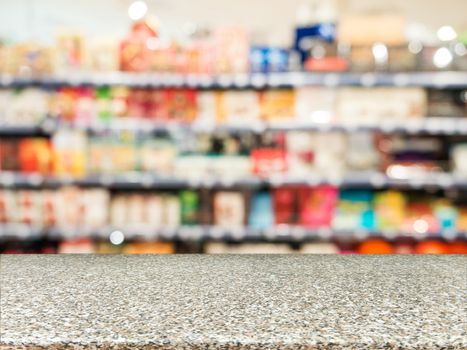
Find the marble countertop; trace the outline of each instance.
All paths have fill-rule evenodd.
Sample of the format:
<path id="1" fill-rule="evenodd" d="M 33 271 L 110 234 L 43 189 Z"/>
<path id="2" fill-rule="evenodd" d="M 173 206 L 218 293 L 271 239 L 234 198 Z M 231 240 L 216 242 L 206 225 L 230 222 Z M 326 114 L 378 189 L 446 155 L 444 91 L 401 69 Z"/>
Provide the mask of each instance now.
<path id="1" fill-rule="evenodd" d="M 467 349 L 467 256 L 309 256 L 290 255 L 268 256 L 191 255 L 177 256 L 91 256 L 7 256 L 1 257 L 0 284 L 0 349 L 334 349 Z"/>

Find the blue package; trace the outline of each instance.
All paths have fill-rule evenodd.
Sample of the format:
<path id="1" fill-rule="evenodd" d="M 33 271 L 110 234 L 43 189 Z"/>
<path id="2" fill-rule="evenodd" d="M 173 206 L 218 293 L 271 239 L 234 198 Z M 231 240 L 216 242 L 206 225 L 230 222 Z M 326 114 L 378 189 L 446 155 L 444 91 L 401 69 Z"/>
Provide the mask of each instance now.
<path id="1" fill-rule="evenodd" d="M 285 49 L 281 48 L 270 48 L 268 54 L 268 68 L 269 72 L 284 72 L 288 71 L 289 65 L 289 51 Z"/>
<path id="2" fill-rule="evenodd" d="M 255 194 L 254 194 L 252 199 L 251 204 L 249 219 L 249 226 L 254 229 L 262 230 L 270 228 L 274 225 L 274 216 L 273 212 L 272 201 L 270 193 L 266 192 L 260 192 Z"/>
<path id="3" fill-rule="evenodd" d="M 435 215 L 439 223 L 441 233 L 442 232 L 451 231 L 456 229 L 457 225 L 458 214 L 455 207 L 446 203 L 440 203 L 435 205 L 434 209 Z"/>
<path id="4" fill-rule="evenodd" d="M 306 58 L 311 47 L 308 47 L 310 42 L 317 41 L 323 41 L 331 43 L 335 41 L 336 35 L 336 28 L 335 24 L 331 23 L 321 23 L 323 24 L 312 25 L 314 26 L 302 27 L 296 28 L 295 35 L 294 49 L 300 53 L 302 64 Z"/>
<path id="5" fill-rule="evenodd" d="M 268 61 L 269 49 L 264 47 L 252 47 L 250 50 L 250 63 L 251 67 L 250 68 L 251 72 L 256 73 L 266 73 L 268 70 Z"/>

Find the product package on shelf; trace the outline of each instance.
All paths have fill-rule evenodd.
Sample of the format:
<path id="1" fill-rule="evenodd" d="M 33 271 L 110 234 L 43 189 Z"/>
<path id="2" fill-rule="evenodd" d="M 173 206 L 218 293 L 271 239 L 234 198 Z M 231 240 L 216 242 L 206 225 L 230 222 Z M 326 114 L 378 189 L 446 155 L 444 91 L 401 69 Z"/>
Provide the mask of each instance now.
<path id="1" fill-rule="evenodd" d="M 334 111 L 337 98 L 337 91 L 335 88 L 315 87 L 301 87 L 296 89 L 295 96 L 296 96 L 295 103 L 295 112 L 294 114 L 298 122 L 309 123 L 316 123 L 323 124 L 335 122 L 336 118 Z"/>
<path id="2" fill-rule="evenodd" d="M 371 191 L 361 190 L 345 190 L 340 192 L 339 199 L 336 209 L 336 213 L 333 219 L 332 226 L 335 229 L 339 231 L 347 231 L 349 232 L 363 230 L 373 230 L 375 227 L 375 214 L 373 208 L 374 195 Z"/>
<path id="3" fill-rule="evenodd" d="M 426 93 L 423 89 L 417 88 L 370 88 L 366 89 L 365 88 L 339 88 L 338 93 L 336 111 L 339 121 L 346 123 L 355 125 L 362 124 L 377 125 L 382 122 L 389 122 L 394 123 L 398 121 L 405 122 L 410 119 L 424 117 L 426 113 L 426 106 L 427 100 Z"/>
<path id="4" fill-rule="evenodd" d="M 251 200 L 250 211 L 249 213 L 248 224 L 250 228 L 263 230 L 274 226 L 274 218 L 272 201 L 271 196 L 268 192 L 259 192 L 254 195 Z"/>
<path id="5" fill-rule="evenodd" d="M 305 227 L 316 229 L 319 228 L 329 228 L 332 223 L 332 219 L 334 215 L 334 211 L 338 198 L 338 191 L 336 188 L 328 186 L 320 186 L 322 187 L 299 189 L 300 215 L 300 224 Z"/>
<path id="6" fill-rule="evenodd" d="M 437 219 L 435 215 L 432 201 L 421 198 L 415 198 L 411 197 L 407 203 L 406 209 L 406 213 L 403 226 L 403 230 L 410 233 L 415 234 L 434 234 L 440 231 L 440 224 Z"/>
<path id="7" fill-rule="evenodd" d="M 244 27 L 238 26 L 223 26 L 225 27 L 218 28 L 214 34 L 216 51 L 215 52 L 215 71 L 218 73 L 246 73 L 249 69 L 249 33 Z"/>
<path id="8" fill-rule="evenodd" d="M 217 114 L 217 119 L 220 124 L 240 125 L 250 125 L 260 120 L 260 113 L 257 92 L 248 90 L 244 91 L 229 91 L 221 92 Z"/>
<path id="9" fill-rule="evenodd" d="M 398 47 L 406 45 L 406 21 L 402 15 L 395 13 L 393 14 L 372 14 L 346 15 L 340 18 L 339 25 L 337 29 L 337 36 L 339 44 L 349 48 L 348 58 L 350 62 L 350 69 L 354 71 L 367 71 L 377 69 L 386 71 L 393 62 L 390 58 L 400 59 L 400 56 L 389 55 L 388 51 L 388 47 Z M 405 66 L 412 68 L 409 64 Z"/>
<path id="10" fill-rule="evenodd" d="M 245 199 L 242 193 L 222 191 L 224 192 L 217 192 L 214 196 L 214 202 L 213 206 L 214 214 L 214 224 L 223 228 L 239 228 L 244 227 L 246 211 Z"/>
<path id="11" fill-rule="evenodd" d="M 298 189 L 293 187 L 282 187 L 273 189 L 273 200 L 275 223 L 277 225 L 282 225 L 293 224 L 298 223 L 298 214 L 299 210 L 298 199 Z"/>
<path id="12" fill-rule="evenodd" d="M 293 90 L 269 90 L 261 93 L 260 97 L 260 105 L 261 111 L 260 111 L 262 120 L 268 121 L 270 122 L 288 120 L 292 119 L 294 116 L 295 94 Z"/>
<path id="13" fill-rule="evenodd" d="M 85 152 L 86 142 L 86 138 L 83 132 L 67 130 L 62 130 L 54 134 L 52 141 L 54 160 L 53 164 L 54 166 L 54 174 L 59 176 L 78 177 L 85 175 L 86 169 L 86 157 Z"/>
<path id="14" fill-rule="evenodd" d="M 375 194 L 375 202 L 376 225 L 380 230 L 387 231 L 393 231 L 398 230 L 402 227 L 404 219 L 406 207 L 406 198 L 401 192 L 393 191 L 386 191 Z"/>
<path id="15" fill-rule="evenodd" d="M 37 88 L 27 88 L 23 89 L 0 90 L 0 125 L 15 126 L 37 126 L 47 117 L 49 109 L 49 95 L 47 91 Z"/>

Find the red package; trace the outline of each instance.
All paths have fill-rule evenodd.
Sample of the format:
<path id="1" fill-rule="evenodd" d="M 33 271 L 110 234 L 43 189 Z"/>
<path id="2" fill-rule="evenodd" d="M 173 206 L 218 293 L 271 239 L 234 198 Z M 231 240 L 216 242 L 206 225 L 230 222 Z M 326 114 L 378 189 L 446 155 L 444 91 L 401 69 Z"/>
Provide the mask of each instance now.
<path id="1" fill-rule="evenodd" d="M 319 59 L 310 58 L 305 61 L 305 70 L 310 71 L 324 71 L 329 72 L 327 71 L 340 72 L 348 70 L 348 62 L 344 58 L 338 57 L 327 57 Z"/>
<path id="2" fill-rule="evenodd" d="M 288 187 L 289 188 L 278 188 L 273 191 L 273 201 L 275 217 L 275 222 L 277 225 L 282 224 L 291 224 L 295 223 L 297 210 L 296 209 L 297 204 L 296 200 L 297 194 L 296 189 Z"/>
<path id="3" fill-rule="evenodd" d="M 430 202 L 426 201 L 421 201 L 421 198 L 420 201 L 409 203 L 407 207 L 407 212 L 403 227 L 404 232 L 410 233 L 421 234 L 431 234 L 439 232 L 440 229 L 438 221 L 433 213 L 433 209 Z"/>
<path id="4" fill-rule="evenodd" d="M 256 149 L 251 152 L 251 156 L 253 163 L 253 173 L 257 175 L 263 176 L 270 175 L 276 173 L 284 173 L 287 169 L 287 153 L 284 149 L 264 148 Z"/>
<path id="5" fill-rule="evenodd" d="M 22 139 L 19 144 L 19 154 L 20 168 L 22 172 L 29 173 L 38 173 L 47 174 L 51 172 L 52 166 L 52 157 L 50 144 L 48 140 L 45 139 L 29 138 L 27 139 Z"/>
<path id="6" fill-rule="evenodd" d="M 128 116 L 135 118 L 141 118 L 145 117 L 146 113 L 146 100 L 148 97 L 145 89 L 138 88 L 134 88 L 130 90 L 128 97 Z"/>
<path id="7" fill-rule="evenodd" d="M 150 96 L 148 105 L 148 109 L 147 113 L 149 118 L 155 121 L 164 122 L 169 120 L 169 94 L 168 90 L 152 90 Z"/>
<path id="8" fill-rule="evenodd" d="M 335 187 L 329 186 L 321 186 L 314 188 L 304 188 L 299 191 L 300 205 L 300 221 L 301 225 L 312 228 L 330 227 L 332 221 L 334 210 L 336 206 L 338 198 L 338 191 Z"/>

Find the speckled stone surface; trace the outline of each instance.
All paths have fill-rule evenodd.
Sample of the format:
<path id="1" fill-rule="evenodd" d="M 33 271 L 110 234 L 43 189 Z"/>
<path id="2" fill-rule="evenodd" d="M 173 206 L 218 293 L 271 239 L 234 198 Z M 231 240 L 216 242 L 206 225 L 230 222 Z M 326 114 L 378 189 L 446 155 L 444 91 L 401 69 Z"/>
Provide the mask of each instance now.
<path id="1" fill-rule="evenodd" d="M 182 256 L 1 256 L 1 298 L 0 349 L 431 349 L 467 349 L 467 257 L 456 256 L 208 256 L 186 255 Z"/>

